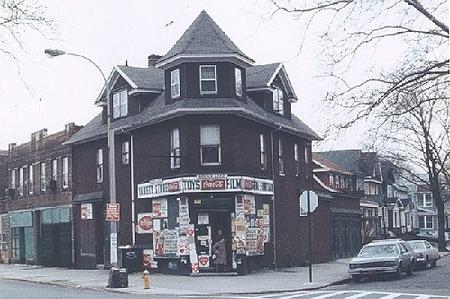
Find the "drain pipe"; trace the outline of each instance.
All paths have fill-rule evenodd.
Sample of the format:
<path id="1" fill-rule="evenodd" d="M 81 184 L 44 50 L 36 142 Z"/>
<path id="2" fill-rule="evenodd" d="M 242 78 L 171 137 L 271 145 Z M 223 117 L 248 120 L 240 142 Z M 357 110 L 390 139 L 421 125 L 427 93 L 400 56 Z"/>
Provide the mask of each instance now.
<path id="1" fill-rule="evenodd" d="M 131 208 L 132 236 L 132 246 L 136 245 L 135 244 L 135 232 L 136 228 L 135 219 L 135 192 L 134 165 L 134 137 L 132 133 L 130 133 L 130 174 L 131 180 L 130 178 L 131 184 Z"/>
<path id="2" fill-rule="evenodd" d="M 271 131 L 270 136 L 271 134 L 271 166 L 272 170 L 273 190 L 272 210 L 273 214 L 273 234 L 274 254 L 274 265 L 276 269 L 277 267 L 277 256 L 276 251 L 277 253 L 276 240 L 276 214 L 275 209 L 276 211 L 275 196 L 275 184 L 274 155 L 274 133 L 282 129 L 281 125 L 279 127 Z"/>

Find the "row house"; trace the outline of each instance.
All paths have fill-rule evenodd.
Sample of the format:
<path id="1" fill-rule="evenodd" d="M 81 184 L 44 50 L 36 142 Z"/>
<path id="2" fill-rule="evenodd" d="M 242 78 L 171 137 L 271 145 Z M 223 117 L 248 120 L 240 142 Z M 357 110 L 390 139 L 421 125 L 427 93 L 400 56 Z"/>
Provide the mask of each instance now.
<path id="1" fill-rule="evenodd" d="M 378 156 L 376 152 L 364 152 L 361 150 L 338 150 L 332 151 L 319 152 L 320 156 L 331 161 L 340 167 L 351 173 L 351 186 L 356 191 L 364 192 L 360 200 L 360 207 L 362 215 L 362 233 L 363 243 L 369 242 L 373 239 L 381 236 L 383 231 L 382 229 L 384 213 L 384 198 L 382 186 L 382 180 L 381 165 Z"/>
<path id="2" fill-rule="evenodd" d="M 105 220 L 105 205 L 110 201 L 107 139 L 107 100 L 112 108 L 112 126 L 115 136 L 115 169 L 117 201 L 120 205 L 120 221 L 118 225 L 118 246 L 127 251 L 134 251 L 141 263 L 144 260 L 161 271 L 173 273 L 189 273 L 213 271 L 212 246 L 221 232 L 226 241 L 227 268 L 235 272 L 237 265 L 232 257 L 241 255 L 251 267 L 279 267 L 304 264 L 307 259 L 307 227 L 305 217 L 301 217 L 298 202 L 299 195 L 305 190 L 312 173 L 311 142 L 321 138 L 291 112 L 291 106 L 298 101 L 285 68 L 281 63 L 257 65 L 232 42 L 204 10 L 169 51 L 163 57 L 150 55 L 148 67 L 115 66 L 109 77 L 108 85 L 113 97 L 108 99 L 104 88 L 96 102 L 102 111 L 67 142 L 72 146 L 73 160 L 73 206 L 75 241 L 75 260 L 77 268 L 92 268 L 110 263 L 110 226 Z M 321 224 L 327 215 L 318 212 L 314 221 L 315 234 L 319 237 Z M 328 256 L 329 248 L 318 247 L 316 257 Z"/>
<path id="3" fill-rule="evenodd" d="M 0 232 L 2 239 L 2 256 L 3 262 L 37 264 L 51 266 L 69 266 L 73 265 L 71 210 L 72 193 L 71 186 L 71 149 L 63 143 L 81 128 L 71 123 L 65 125 L 65 130 L 49 135 L 46 128 L 32 134 L 30 142 L 18 145 L 14 144 L 9 144 L 6 166 L 7 171 L 4 175 L 7 180 L 7 184 L 4 190 L 5 194 L 1 201 L 2 210 Z"/>
<path id="4" fill-rule="evenodd" d="M 319 195 L 319 199 L 326 201 L 329 207 L 327 211 L 329 215 L 328 220 L 322 222 L 322 226 L 329 228 L 321 235 L 319 242 L 326 245 L 328 240 L 329 255 L 333 259 L 345 258 L 357 255 L 362 245 L 361 230 L 361 221 L 360 200 L 363 195 L 362 191 L 357 191 L 355 187 L 352 183 L 352 173 L 346 170 L 329 160 L 323 157 L 318 153 L 313 153 L 313 167 L 314 189 Z"/>

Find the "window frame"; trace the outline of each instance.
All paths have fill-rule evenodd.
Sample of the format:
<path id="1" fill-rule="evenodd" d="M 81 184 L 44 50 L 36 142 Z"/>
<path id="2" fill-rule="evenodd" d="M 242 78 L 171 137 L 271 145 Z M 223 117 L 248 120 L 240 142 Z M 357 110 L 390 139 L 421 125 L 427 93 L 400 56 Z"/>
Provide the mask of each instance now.
<path id="1" fill-rule="evenodd" d="M 283 144 L 281 138 L 279 138 L 278 141 L 278 174 L 282 176 L 286 175 L 285 174 L 284 164 L 283 153 Z"/>
<path id="2" fill-rule="evenodd" d="M 9 183 L 10 189 L 16 189 L 16 169 L 10 169 L 10 181 Z"/>
<path id="3" fill-rule="evenodd" d="M 180 97 L 180 70 L 178 67 L 170 72 L 170 84 L 171 90 L 170 88 L 171 94 L 171 99 L 175 99 Z M 175 94 L 173 94 L 173 87 L 174 87 L 177 86 L 177 93 Z M 176 78 L 179 80 L 176 82 L 174 82 L 174 78 Z M 177 74 L 177 76 L 174 76 L 174 74 Z"/>
<path id="4" fill-rule="evenodd" d="M 200 126 L 200 161 L 202 166 L 210 166 L 221 165 L 222 161 L 221 156 L 221 130 L 219 125 L 204 125 Z M 218 137 L 219 143 L 217 144 L 203 144 L 202 137 L 202 129 L 205 128 L 217 128 L 218 130 Z M 205 148 L 206 147 L 217 147 L 218 149 L 218 161 L 216 162 L 204 162 L 203 155 L 203 148 Z"/>
<path id="5" fill-rule="evenodd" d="M 267 168 L 267 153 L 266 149 L 265 138 L 263 133 L 260 133 L 260 161 L 261 169 L 264 170 Z"/>
<path id="6" fill-rule="evenodd" d="M 217 84 L 217 69 L 216 65 L 200 65 L 199 68 L 199 82 L 200 94 L 203 95 L 213 94 L 217 94 L 218 87 Z M 214 79 L 213 79 L 205 78 L 207 79 L 202 78 L 202 68 L 207 68 L 209 67 L 213 67 L 214 69 Z M 202 82 L 204 81 L 214 81 L 215 85 L 215 90 L 213 91 L 203 91 L 202 88 Z"/>
<path id="7" fill-rule="evenodd" d="M 122 165 L 128 165 L 130 162 L 130 145 L 129 141 L 123 141 L 121 145 L 121 155 Z"/>
<path id="8" fill-rule="evenodd" d="M 300 144 L 296 143 L 294 145 L 294 160 L 296 167 L 296 176 L 297 178 L 300 174 L 300 162 L 299 149 L 299 145 Z"/>
<path id="9" fill-rule="evenodd" d="M 170 165 L 171 169 L 176 169 L 180 168 L 181 164 L 181 158 L 180 139 L 179 128 L 173 128 L 170 133 L 170 144 L 171 148 L 170 149 Z M 175 144 L 175 140 L 177 140 L 177 144 Z M 177 135 L 177 138 L 175 138 L 175 135 Z"/>
<path id="10" fill-rule="evenodd" d="M 124 89 L 118 90 L 113 92 L 112 99 L 112 115 L 113 119 L 117 119 L 122 117 L 126 117 L 128 114 L 128 92 L 126 88 Z M 119 101 L 115 102 L 115 97 L 118 96 L 118 100 Z M 116 107 L 118 110 L 118 114 L 116 114 Z M 123 109 L 123 107 L 126 107 L 126 109 Z M 122 98 L 123 95 L 127 95 L 123 97 Z M 125 102 L 124 98 L 125 99 L 127 100 Z M 126 110 L 125 113 L 123 110 Z"/>
<path id="11" fill-rule="evenodd" d="M 272 96 L 273 105 L 272 106 L 273 111 L 278 114 L 283 116 L 285 115 L 284 108 L 284 94 L 283 90 L 279 87 L 273 87 Z M 281 97 L 280 99 L 280 95 L 281 93 Z"/>
<path id="12" fill-rule="evenodd" d="M 102 183 L 104 179 L 104 161 L 103 150 L 102 148 L 98 148 L 96 154 L 96 182 L 98 183 Z"/>
<path id="13" fill-rule="evenodd" d="M 33 166 L 31 163 L 28 167 L 28 194 L 31 195 L 33 194 L 34 190 L 34 182 L 33 177 L 34 175 L 33 170 Z"/>
<path id="14" fill-rule="evenodd" d="M 69 186 L 69 161 L 68 156 L 64 157 L 63 156 L 62 163 L 62 171 L 63 185 L 63 189 L 67 189 Z"/>
<path id="15" fill-rule="evenodd" d="M 24 167 L 20 167 L 19 170 L 19 196 L 23 196 L 24 194 Z"/>
<path id="16" fill-rule="evenodd" d="M 242 75 L 242 70 L 239 68 L 235 68 L 235 91 L 237 96 L 242 97 L 243 95 Z"/>
<path id="17" fill-rule="evenodd" d="M 46 162 L 41 162 L 40 165 L 40 191 L 42 192 L 46 192 Z"/>
<path id="18" fill-rule="evenodd" d="M 58 161 L 56 158 L 52 160 L 52 180 L 57 181 L 58 177 Z"/>

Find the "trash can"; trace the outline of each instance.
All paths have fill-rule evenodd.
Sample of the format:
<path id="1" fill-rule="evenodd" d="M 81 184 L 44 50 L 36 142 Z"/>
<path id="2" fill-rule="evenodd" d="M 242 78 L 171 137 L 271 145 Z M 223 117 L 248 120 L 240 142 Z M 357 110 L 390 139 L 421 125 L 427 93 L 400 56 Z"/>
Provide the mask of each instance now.
<path id="1" fill-rule="evenodd" d="M 108 287 L 111 288 L 127 288 L 128 286 L 128 274 L 126 269 L 124 268 L 117 268 L 113 267 L 110 269 L 109 276 Z"/>
<path id="2" fill-rule="evenodd" d="M 131 249 L 122 249 L 122 267 L 127 269 L 127 272 L 130 273 L 137 272 L 141 270 L 143 266 L 142 263 L 142 254 L 138 251 L 142 251 L 143 250 Z"/>

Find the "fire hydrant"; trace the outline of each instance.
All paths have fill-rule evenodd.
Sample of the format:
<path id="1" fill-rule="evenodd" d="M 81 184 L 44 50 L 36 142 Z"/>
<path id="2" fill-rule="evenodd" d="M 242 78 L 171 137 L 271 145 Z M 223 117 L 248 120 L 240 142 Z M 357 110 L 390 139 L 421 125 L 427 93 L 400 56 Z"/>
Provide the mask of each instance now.
<path id="1" fill-rule="evenodd" d="M 144 289 L 149 289 L 150 287 L 150 274 L 148 270 L 144 270 L 142 277 L 143 279 L 144 285 Z"/>

